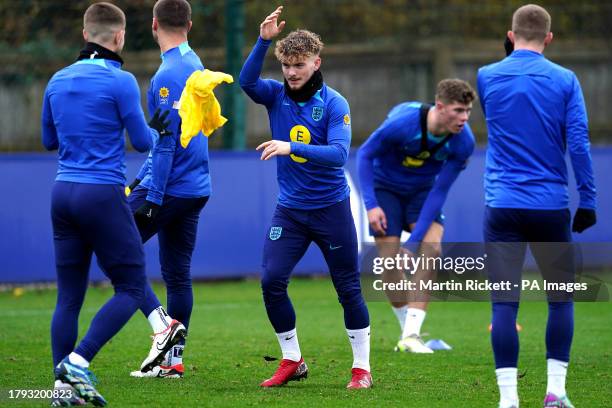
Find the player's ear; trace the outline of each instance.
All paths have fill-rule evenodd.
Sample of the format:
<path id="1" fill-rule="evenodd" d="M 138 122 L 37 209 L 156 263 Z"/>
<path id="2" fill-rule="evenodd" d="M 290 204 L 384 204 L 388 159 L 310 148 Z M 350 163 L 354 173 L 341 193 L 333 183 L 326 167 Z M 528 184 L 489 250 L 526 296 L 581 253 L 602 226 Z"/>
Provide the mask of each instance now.
<path id="1" fill-rule="evenodd" d="M 152 21 L 152 25 L 151 27 L 152 31 L 157 31 L 158 29 L 158 22 L 156 17 L 153 17 Z"/>
<path id="2" fill-rule="evenodd" d="M 121 52 L 123 48 L 125 39 L 125 30 L 123 29 L 118 31 L 117 31 L 114 36 L 114 42 L 117 48 L 117 53 Z"/>
<path id="3" fill-rule="evenodd" d="M 189 21 L 188 27 L 187 29 L 187 33 L 190 32 L 190 31 L 192 27 L 192 21 Z"/>
<path id="4" fill-rule="evenodd" d="M 552 42 L 553 38 L 553 33 L 551 32 L 549 32 L 546 36 L 544 40 L 544 46 L 547 46 Z"/>
<path id="5" fill-rule="evenodd" d="M 90 42 L 88 40 L 88 36 L 89 36 L 86 30 L 84 28 L 83 31 L 83 37 L 86 42 Z"/>
<path id="6" fill-rule="evenodd" d="M 318 70 L 320 68 L 321 64 L 322 60 L 321 62 L 321 57 L 319 56 L 317 56 L 314 62 L 315 70 Z"/>
<path id="7" fill-rule="evenodd" d="M 509 30 L 508 29 L 507 36 L 514 45 L 515 42 L 515 37 L 513 31 Z"/>

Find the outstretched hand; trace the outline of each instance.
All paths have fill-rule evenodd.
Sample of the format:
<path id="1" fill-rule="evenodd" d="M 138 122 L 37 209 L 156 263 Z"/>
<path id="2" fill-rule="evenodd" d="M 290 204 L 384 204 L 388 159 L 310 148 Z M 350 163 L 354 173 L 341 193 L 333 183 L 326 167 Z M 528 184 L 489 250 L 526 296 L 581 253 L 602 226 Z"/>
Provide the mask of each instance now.
<path id="1" fill-rule="evenodd" d="M 270 40 L 278 35 L 282 31 L 284 27 L 286 22 L 282 21 L 277 25 L 278 19 L 284 6 L 279 6 L 275 11 L 266 17 L 264 21 L 260 25 L 260 37 L 265 40 Z"/>
<path id="2" fill-rule="evenodd" d="M 291 146 L 289 142 L 287 142 L 276 140 L 270 140 L 259 145 L 256 149 L 258 151 L 263 149 L 263 151 L 260 160 L 267 160 L 275 156 L 289 155 L 291 152 Z"/>

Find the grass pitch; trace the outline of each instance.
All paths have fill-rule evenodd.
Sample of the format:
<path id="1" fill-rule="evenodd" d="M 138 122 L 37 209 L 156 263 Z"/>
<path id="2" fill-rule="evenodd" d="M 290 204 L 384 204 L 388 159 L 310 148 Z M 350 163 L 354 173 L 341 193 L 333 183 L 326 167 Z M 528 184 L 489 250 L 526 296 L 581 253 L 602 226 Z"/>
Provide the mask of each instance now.
<path id="1" fill-rule="evenodd" d="M 264 356 L 281 357 L 277 342 L 265 313 L 257 281 L 198 284 L 194 285 L 195 303 L 188 341 L 185 351 L 186 377 L 180 380 L 138 379 L 129 377 L 129 372 L 138 368 L 150 347 L 149 324 L 139 311 L 117 336 L 98 354 L 91 367 L 101 381 L 98 388 L 112 406 L 119 407 L 239 407 L 260 405 L 302 407 L 322 406 L 355 407 L 496 407 L 498 397 L 488 330 L 490 307 L 488 303 L 432 303 L 423 330 L 434 338 L 442 338 L 454 348 L 450 351 L 441 351 L 431 355 L 413 355 L 392 352 L 399 333 L 399 326 L 389 306 L 382 302 L 369 302 L 372 330 L 372 364 L 374 389 L 348 392 L 345 388 L 350 376 L 351 356 L 350 346 L 343 325 L 342 312 L 329 279 L 302 280 L 296 278 L 289 287 L 298 318 L 298 334 L 303 355 L 310 369 L 308 380 L 275 389 L 259 389 L 258 384 L 274 372 L 279 361 L 265 362 Z M 8 400 L 8 389 L 50 389 L 53 385 L 49 330 L 56 294 L 54 290 L 28 291 L 19 296 L 9 293 L 0 293 L 0 308 L 3 324 L 0 333 L 0 406 L 49 406 L 46 400 Z M 612 400 L 612 303 L 577 303 L 574 341 L 567 385 L 570 398 L 577 407 L 607 407 Z M 518 380 L 522 407 L 540 407 L 546 388 L 544 332 L 547 307 L 545 303 L 526 302 L 521 305 L 519 320 L 522 326 L 519 372 L 526 374 Z M 97 309 L 112 295 L 112 288 L 90 288 L 81 314 L 80 331 L 82 336 Z M 155 286 L 157 293 L 165 296 L 162 286 Z"/>

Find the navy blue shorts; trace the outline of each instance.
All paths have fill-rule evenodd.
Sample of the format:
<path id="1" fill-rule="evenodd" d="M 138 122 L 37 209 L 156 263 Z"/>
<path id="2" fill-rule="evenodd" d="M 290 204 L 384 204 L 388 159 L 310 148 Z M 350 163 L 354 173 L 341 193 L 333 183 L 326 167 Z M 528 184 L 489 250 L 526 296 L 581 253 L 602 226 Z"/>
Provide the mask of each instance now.
<path id="1" fill-rule="evenodd" d="M 485 207 L 484 235 L 487 258 L 486 264 L 489 277 L 493 282 L 508 281 L 519 286 L 509 291 L 493 293 L 493 301 L 519 301 L 521 279 L 527 247 L 531 250 L 543 278 L 550 282 L 573 282 L 576 268 L 574 249 L 571 243 L 572 238 L 570 228 L 571 215 L 568 209 L 554 210 L 540 210 Z M 548 293 L 549 300 L 566 301 L 571 297 L 565 292 Z"/>
<path id="2" fill-rule="evenodd" d="M 264 243 L 263 256 L 263 272 L 261 285 L 268 315 L 277 334 L 295 328 L 295 315 L 287 294 L 287 288 L 292 271 L 313 241 L 319 247 L 326 261 L 338 298 L 344 309 L 345 324 L 348 329 L 360 329 L 369 326 L 369 315 L 362 295 L 358 263 L 358 243 L 349 198 L 325 208 L 310 210 L 291 209 L 277 205 Z"/>
<path id="3" fill-rule="evenodd" d="M 325 208 L 314 210 L 307 210 L 291 209 L 278 205 L 272 219 L 270 228 L 264 244 L 264 253 L 263 266 L 265 272 L 282 273 L 282 279 L 288 279 L 293 268 L 305 253 L 311 242 L 315 243 L 321 250 L 333 276 L 336 271 L 349 275 L 359 288 L 357 240 L 356 232 L 350 206 L 350 201 L 347 199 Z"/>
<path id="4" fill-rule="evenodd" d="M 410 225 L 416 223 L 424 203 L 430 191 L 430 188 L 419 190 L 409 194 L 402 194 L 386 189 L 380 188 L 376 188 L 375 193 L 378 203 L 385 213 L 387 224 L 386 236 L 400 236 L 403 230 L 410 232 Z M 444 215 L 441 213 L 436 216 L 434 221 L 442 225 L 444 224 Z M 370 227 L 370 235 L 377 236 L 371 228 Z"/>

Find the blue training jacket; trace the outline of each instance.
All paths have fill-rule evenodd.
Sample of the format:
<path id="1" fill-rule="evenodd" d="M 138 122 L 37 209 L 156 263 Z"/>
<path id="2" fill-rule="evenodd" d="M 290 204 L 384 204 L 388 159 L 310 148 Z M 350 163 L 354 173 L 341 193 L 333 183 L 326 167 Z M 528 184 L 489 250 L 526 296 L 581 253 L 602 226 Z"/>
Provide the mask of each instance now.
<path id="1" fill-rule="evenodd" d="M 45 91 L 42 109 L 42 143 L 49 150 L 59 149 L 59 164 L 56 180 L 80 183 L 125 185 L 125 142 L 124 129 L 127 130 L 132 144 L 135 149 L 142 152 L 150 149 L 158 135 L 156 131 L 148 127 L 140 103 L 140 93 L 136 79 L 131 73 L 121 70 L 121 64 L 115 60 L 97 59 L 83 59 L 57 72 L 50 80 Z"/>
<path id="2" fill-rule="evenodd" d="M 596 194 L 593 176 L 586 110 L 580 84 L 573 72 L 549 61 L 541 53 L 520 49 L 501 61 L 481 68 L 478 73 L 478 90 L 488 129 L 488 144 L 485 175 L 485 204 L 491 207 L 553 210 L 568 208 L 568 177 L 565 154 L 568 147 L 580 197 L 580 207 L 592 209 L 596 208 Z"/>
<path id="3" fill-rule="evenodd" d="M 420 110 L 422 102 L 406 102 L 398 105 L 391 110 L 386 119 L 372 134 L 359 149 L 357 159 L 357 167 L 361 190 L 367 210 L 375 208 L 378 204 L 375 193 L 375 188 L 387 189 L 403 195 L 407 195 L 425 188 L 431 189 L 423 205 L 414 229 L 409 238 L 409 242 L 421 242 L 431 224 L 442 209 L 448 192 L 460 172 L 465 168 L 474 148 L 475 143 L 473 134 L 467 122 L 459 134 L 454 135 L 431 157 L 418 167 L 411 165 L 409 159 L 417 156 L 421 150 L 421 139 Z M 442 141 L 446 135 L 438 136 L 428 133 L 428 149 L 432 148 Z"/>
<path id="4" fill-rule="evenodd" d="M 264 57 L 271 42 L 259 38 L 243 67 L 240 76 L 240 85 L 251 99 L 267 108 L 273 139 L 291 142 L 291 156 L 277 156 L 277 178 L 280 190 L 278 204 L 288 208 L 309 210 L 326 207 L 347 199 L 350 193 L 343 167 L 347 159 L 351 138 L 351 130 L 349 106 L 345 98 L 336 91 L 324 84 L 320 90 L 306 103 L 296 103 L 286 94 L 283 83 L 272 79 L 260 79 Z"/>
<path id="5" fill-rule="evenodd" d="M 201 133 L 192 138 L 186 149 L 180 145 L 181 121 L 178 113 L 180 97 L 190 75 L 195 71 L 204 69 L 200 59 L 185 41 L 177 47 L 171 49 L 162 54 L 162 63 L 156 73 L 151 80 L 147 98 L 149 112 L 151 116 L 159 107 L 160 113 L 166 110 L 170 110 L 168 117 L 170 121 L 169 129 L 173 134 L 160 140 L 152 150 L 137 176 L 141 181 L 141 185 L 149 190 L 146 199 L 161 206 L 165 194 L 175 197 L 188 198 L 195 198 L 209 196 L 212 190 L 209 169 L 208 138 Z"/>

